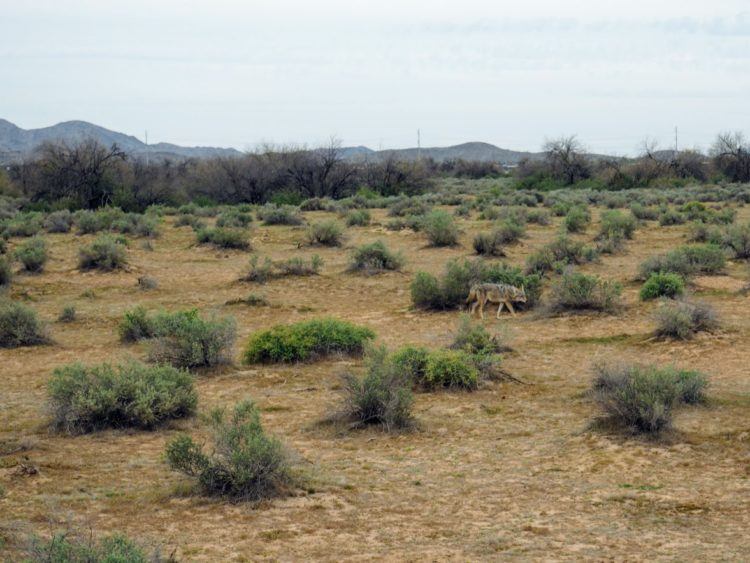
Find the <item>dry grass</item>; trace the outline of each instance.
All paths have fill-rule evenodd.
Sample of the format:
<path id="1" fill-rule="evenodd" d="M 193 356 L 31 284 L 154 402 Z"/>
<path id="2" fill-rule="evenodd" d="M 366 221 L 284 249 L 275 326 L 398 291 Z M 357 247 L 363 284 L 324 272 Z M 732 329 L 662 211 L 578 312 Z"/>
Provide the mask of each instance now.
<path id="1" fill-rule="evenodd" d="M 51 527 L 69 523 L 161 544 L 181 560 L 216 561 L 320 559 L 469 560 L 515 557 L 525 559 L 742 559 L 748 551 L 748 429 L 750 302 L 736 290 L 745 285 L 746 270 L 731 263 L 723 276 L 696 278 L 694 291 L 724 318 L 725 331 L 679 343 L 649 340 L 654 303 L 639 302 L 637 284 L 630 283 L 643 259 L 683 244 L 687 226 L 643 225 L 624 252 L 581 267 L 581 271 L 624 283 L 625 311 L 617 317 L 589 315 L 542 319 L 531 312 L 484 321 L 490 330 L 508 329 L 514 351 L 504 359 L 503 367 L 531 385 L 493 383 L 471 394 L 418 393 L 413 410 L 422 430 L 390 436 L 371 430 L 341 435 L 315 425 L 336 401 L 340 373 L 361 367 L 361 358 L 336 358 L 305 365 L 240 366 L 238 354 L 250 333 L 277 324 L 330 315 L 368 327 L 391 349 L 408 343 L 435 348 L 448 346 L 459 312 L 420 312 L 410 309 L 409 282 L 417 270 L 441 274 L 447 259 L 469 257 L 473 236 L 489 227 L 486 221 L 459 219 L 460 246 L 427 249 L 420 233 L 386 231 L 386 210 L 372 210 L 373 225 L 346 231 L 351 248 L 380 239 L 406 258 L 407 270 L 400 275 L 368 277 L 346 273 L 350 253 L 344 248 L 304 248 L 306 258 L 318 252 L 327 264 L 323 276 L 271 280 L 263 290 L 272 307 L 229 307 L 224 304 L 245 295 L 248 289 L 235 281 L 247 269 L 248 253 L 194 246 L 190 229 L 171 229 L 171 217 L 150 252 L 131 244 L 128 271 L 82 272 L 76 269 L 77 247 L 94 239 L 91 235 L 48 234 L 50 260 L 40 276 L 18 276 L 9 292 L 15 299 L 29 299 L 44 321 L 53 321 L 65 305 L 75 305 L 80 321 L 52 325 L 53 346 L 0 350 L 0 444 L 30 444 L 0 456 L 0 538 L 0 558 L 15 559 L 27 533 L 47 534 Z M 192 307 L 236 316 L 239 336 L 234 365 L 195 378 L 201 413 L 251 396 L 259 406 L 264 427 L 290 447 L 312 476 L 309 491 L 253 507 L 196 497 L 186 480 L 166 467 L 162 455 L 166 443 L 182 430 L 205 440 L 208 427 L 198 418 L 155 432 L 107 431 L 73 438 L 51 434 L 44 428 L 45 384 L 54 368 L 79 360 L 91 363 L 146 357 L 144 344 L 121 345 L 115 328 L 124 311 L 137 303 L 170 310 Z M 591 363 L 605 359 L 677 365 L 706 372 L 711 379 L 710 407 L 677 412 L 674 436 L 660 443 L 586 431 L 595 409 L 585 396 Z M 300 227 L 259 226 L 251 234 L 256 251 L 280 261 L 299 254 Z M 561 218 L 554 217 L 550 226 L 529 225 L 523 244 L 507 248 L 508 262 L 522 266 L 527 256 L 556 238 Z M 135 280 L 146 274 L 159 280 L 159 289 L 142 293 Z M 39 468 L 35 475 L 22 475 L 16 470 L 23 462 Z M 317 211 L 304 214 L 309 224 L 331 216 Z M 739 208 L 739 222 L 750 219 L 750 208 Z M 600 210 L 593 209 L 592 233 L 598 228 Z M 591 235 L 572 235 L 590 244 Z"/>

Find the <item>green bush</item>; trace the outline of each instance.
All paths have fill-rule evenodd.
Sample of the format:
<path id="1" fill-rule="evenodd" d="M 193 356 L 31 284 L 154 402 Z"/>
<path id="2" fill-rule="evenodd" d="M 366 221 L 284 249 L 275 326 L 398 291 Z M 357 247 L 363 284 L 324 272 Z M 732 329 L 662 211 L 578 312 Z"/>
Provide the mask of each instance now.
<path id="1" fill-rule="evenodd" d="M 652 207 L 647 207 L 640 203 L 635 202 L 630 205 L 630 210 L 634 217 L 640 220 L 657 220 L 659 217 L 659 209 Z"/>
<path id="2" fill-rule="evenodd" d="M 225 228 L 236 228 L 243 229 L 249 226 L 252 221 L 252 216 L 248 213 L 243 213 L 236 209 L 232 209 L 219 214 L 216 221 L 216 227 Z"/>
<path id="3" fill-rule="evenodd" d="M 722 240 L 723 245 L 730 250 L 735 258 L 740 259 L 746 259 L 750 258 L 750 224 L 730 226 L 727 230 Z"/>
<path id="4" fill-rule="evenodd" d="M 428 203 L 417 198 L 406 198 L 395 201 L 389 208 L 388 215 L 394 217 L 401 217 L 425 215 L 430 211 L 431 207 Z"/>
<path id="5" fill-rule="evenodd" d="M 648 300 L 660 297 L 665 297 L 674 298 L 680 296 L 684 293 L 684 280 L 679 274 L 667 272 L 663 273 L 652 273 L 641 288 L 640 295 L 641 300 Z"/>
<path id="6" fill-rule="evenodd" d="M 688 228 L 688 240 L 692 242 L 709 243 L 719 245 L 725 243 L 720 229 L 718 227 L 698 221 L 691 223 Z"/>
<path id="7" fill-rule="evenodd" d="M 506 255 L 501 242 L 494 231 L 490 233 L 480 233 L 476 235 L 473 241 L 473 247 L 477 255 L 501 257 Z"/>
<path id="8" fill-rule="evenodd" d="M 655 366 L 597 366 L 592 389 L 592 396 L 607 417 L 617 423 L 637 433 L 657 433 L 671 425 L 673 410 L 682 403 L 696 403 L 703 400 L 703 392 L 708 382 L 701 373 L 674 369 L 670 367 L 662 368 Z"/>
<path id="9" fill-rule="evenodd" d="M 369 350 L 366 360 L 367 372 L 362 378 L 349 374 L 343 377 L 343 405 L 338 417 L 358 425 L 380 424 L 387 432 L 412 427 L 415 421 L 411 413 L 413 405 L 413 396 L 410 388 L 412 383 L 389 357 L 384 347 Z"/>
<path id="10" fill-rule="evenodd" d="M 83 270 L 98 269 L 104 271 L 111 271 L 117 269 L 124 268 L 127 264 L 127 259 L 124 245 L 120 243 L 117 239 L 109 235 L 102 235 L 93 241 L 90 245 L 82 247 L 79 252 L 79 268 Z"/>
<path id="11" fill-rule="evenodd" d="M 49 342 L 44 325 L 39 321 L 35 311 L 28 306 L 2 298 L 0 302 L 0 348 L 12 348 L 44 344 Z"/>
<path id="12" fill-rule="evenodd" d="M 537 274 L 524 275 L 519 268 L 500 263 L 488 263 L 478 259 L 461 261 L 452 260 L 447 263 L 445 272 L 439 280 L 431 274 L 418 271 L 411 285 L 412 304 L 417 308 L 440 310 L 457 308 L 464 304 L 471 286 L 477 283 L 501 283 L 526 288 L 527 302 L 519 305 L 526 308 L 533 307 L 541 296 L 541 277 Z"/>
<path id="13" fill-rule="evenodd" d="M 571 233 L 576 233 L 583 232 L 591 221 L 591 215 L 588 209 L 584 207 L 576 206 L 570 209 L 566 214 L 562 224 L 564 231 Z"/>
<path id="14" fill-rule="evenodd" d="M 461 350 L 438 350 L 429 354 L 425 367 L 423 383 L 427 388 L 446 387 L 452 388 L 456 387 L 468 389 L 476 389 L 479 383 L 479 372 L 471 355 Z"/>
<path id="15" fill-rule="evenodd" d="M 288 493 L 295 484 L 287 454 L 279 440 L 267 434 L 261 425 L 259 411 L 251 401 L 243 401 L 236 405 L 230 417 L 221 409 L 214 409 L 210 415 L 213 443 L 210 454 L 204 453 L 202 446 L 186 435 L 179 436 L 167 444 L 166 459 L 170 468 L 195 479 L 203 494 L 247 501 L 254 501 L 281 496 Z"/>
<path id="16" fill-rule="evenodd" d="M 549 212 L 545 210 L 541 209 L 533 209 L 528 211 L 527 216 L 528 223 L 537 224 L 543 226 L 549 225 L 551 222 L 551 217 Z"/>
<path id="17" fill-rule="evenodd" d="M 308 243 L 315 246 L 327 246 L 332 247 L 341 245 L 343 241 L 343 229 L 340 224 L 333 220 L 324 220 L 310 225 L 307 232 Z"/>
<path id="18" fill-rule="evenodd" d="M 347 226 L 366 226 L 370 224 L 371 218 L 370 213 L 366 210 L 363 209 L 359 210 L 353 210 L 347 213 L 345 219 Z"/>
<path id="19" fill-rule="evenodd" d="M 671 226 L 684 224 L 688 219 L 681 213 L 673 209 L 666 209 L 660 214 L 659 219 L 659 224 L 662 226 Z"/>
<path id="20" fill-rule="evenodd" d="M 24 270 L 34 273 L 38 273 L 43 270 L 48 258 L 46 241 L 38 237 L 34 237 L 19 246 L 14 253 L 15 258 L 22 263 Z"/>
<path id="21" fill-rule="evenodd" d="M 721 248 L 711 244 L 698 244 L 694 245 L 684 245 L 662 255 L 653 256 L 644 261 L 640 266 L 639 273 L 641 279 L 647 279 L 652 273 L 665 272 L 672 272 L 687 277 L 700 273 L 711 274 L 720 272 L 725 266 L 726 258 Z"/>
<path id="22" fill-rule="evenodd" d="M 424 378 L 427 361 L 430 355 L 430 351 L 424 347 L 406 346 L 397 350 L 391 354 L 389 361 L 391 362 L 397 374 L 399 374 L 413 385 L 421 384 Z"/>
<path id="23" fill-rule="evenodd" d="M 562 271 L 567 265 L 587 263 L 597 259 L 598 255 L 597 250 L 590 247 L 586 247 L 582 242 L 576 241 L 565 235 L 561 235 L 554 241 L 546 245 L 541 249 L 527 258 L 525 270 L 527 274 L 545 275 L 549 271 Z"/>
<path id="24" fill-rule="evenodd" d="M 270 329 L 256 332 L 250 337 L 243 355 L 245 364 L 292 362 L 306 361 L 336 353 L 349 354 L 361 354 L 366 343 L 374 338 L 375 334 L 368 328 L 360 327 L 348 322 L 329 318 L 301 322 L 289 325 L 278 325 Z"/>
<path id="25" fill-rule="evenodd" d="M 460 318 L 458 328 L 450 348 L 457 350 L 462 350 L 473 355 L 485 355 L 498 353 L 509 349 L 506 345 L 501 342 L 497 335 L 491 335 L 481 323 L 472 321 L 469 315 L 463 314 Z"/>
<path id="26" fill-rule="evenodd" d="M 493 230 L 493 235 L 499 244 L 510 244 L 518 241 L 525 233 L 525 229 L 523 223 L 517 222 L 510 220 L 506 220 L 497 224 L 497 225 Z"/>
<path id="27" fill-rule="evenodd" d="M 308 261 L 301 257 L 293 257 L 286 260 L 275 263 L 274 265 L 277 271 L 275 275 L 280 276 L 309 276 L 318 274 L 323 264 L 323 260 L 319 255 L 315 254 Z"/>
<path id="28" fill-rule="evenodd" d="M 631 214 L 629 215 L 617 210 L 613 210 L 602 213 L 601 220 L 600 231 L 598 235 L 599 239 L 632 239 L 637 223 L 635 217 Z"/>
<path id="29" fill-rule="evenodd" d="M 457 245 L 458 241 L 458 229 L 452 216 L 443 210 L 434 210 L 425 216 L 422 222 L 422 229 L 425 233 L 431 246 L 440 247 Z"/>
<path id="30" fill-rule="evenodd" d="M 218 248 L 247 250 L 251 248 L 248 232 L 243 229 L 215 227 L 217 228 L 204 228 L 197 231 L 196 236 L 198 244 L 210 244 Z"/>
<path id="31" fill-rule="evenodd" d="M 688 339 L 698 332 L 714 330 L 719 324 L 715 312 L 708 304 L 683 301 L 674 301 L 662 304 L 656 311 L 655 316 L 657 327 L 654 333 L 660 337 L 679 339 Z"/>
<path id="32" fill-rule="evenodd" d="M 191 369 L 203 367 L 211 367 L 232 362 L 232 350 L 236 337 L 236 323 L 232 317 L 203 319 L 198 316 L 196 310 L 173 316 L 175 322 L 170 323 L 167 329 L 160 329 L 152 343 L 149 353 L 149 358 L 151 362 L 168 364 L 175 367 Z"/>
<path id="33" fill-rule="evenodd" d="M 90 366 L 75 364 L 56 369 L 48 384 L 49 405 L 53 418 L 53 426 L 58 430 L 73 434 L 90 432 L 106 428 L 133 427 L 151 429 L 169 420 L 188 416 L 194 413 L 197 403 L 197 397 L 190 374 L 167 366 L 147 366 L 134 361 L 114 367 L 109 364 Z"/>
<path id="34" fill-rule="evenodd" d="M 259 219 L 263 221 L 264 225 L 289 225 L 293 226 L 302 224 L 303 220 L 299 213 L 299 211 L 296 207 L 288 205 L 283 205 L 279 206 L 274 204 L 266 204 L 258 210 L 257 214 Z"/>
<path id="35" fill-rule="evenodd" d="M 620 296 L 622 288 L 619 283 L 605 280 L 578 272 L 565 272 L 558 283 L 553 287 L 548 306 L 549 312 L 556 313 L 568 310 L 574 311 L 587 310 L 600 311 L 610 313 L 616 312 L 620 305 Z"/>
<path id="36" fill-rule="evenodd" d="M 24 562 L 29 563 L 157 563 L 163 561 L 171 561 L 171 559 L 164 559 L 157 553 L 150 555 L 141 547 L 124 535 L 118 534 L 106 536 L 96 541 L 90 534 L 57 533 L 47 541 L 35 536 L 31 539 Z"/>
<path id="37" fill-rule="evenodd" d="M 28 213 L 18 213 L 3 224 L 2 233 L 5 237 L 29 237 L 37 235 L 42 229 L 42 223 L 41 214 L 34 212 Z"/>
<path id="38" fill-rule="evenodd" d="M 355 249 L 352 253 L 350 265 L 350 270 L 363 272 L 367 274 L 373 274 L 388 270 L 391 271 L 400 271 L 404 263 L 403 254 L 391 252 L 382 241 L 379 240 L 372 243 L 365 244 Z"/>
<path id="39" fill-rule="evenodd" d="M 72 322 L 76 320 L 76 308 L 72 305 L 66 305 L 62 310 L 58 317 L 58 321 L 64 323 L 68 323 Z"/>
<path id="40" fill-rule="evenodd" d="M 44 218 L 43 226 L 46 231 L 50 233 L 66 233 L 70 232 L 74 221 L 73 214 L 67 209 L 50 213 Z"/>

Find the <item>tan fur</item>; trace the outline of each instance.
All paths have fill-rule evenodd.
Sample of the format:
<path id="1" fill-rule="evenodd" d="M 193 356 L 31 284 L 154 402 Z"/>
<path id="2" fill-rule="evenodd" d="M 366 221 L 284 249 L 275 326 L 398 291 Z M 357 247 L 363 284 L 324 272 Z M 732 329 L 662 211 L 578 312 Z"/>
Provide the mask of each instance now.
<path id="1" fill-rule="evenodd" d="M 517 302 L 525 303 L 527 300 L 523 285 L 520 289 L 514 286 L 504 284 L 482 283 L 473 285 L 466 300 L 467 304 L 472 303 L 471 307 L 470 314 L 473 315 L 478 306 L 480 312 L 481 318 L 484 319 L 484 308 L 487 302 L 495 303 L 499 303 L 496 316 L 498 319 L 500 313 L 505 305 L 513 316 L 516 316 L 512 303 Z"/>

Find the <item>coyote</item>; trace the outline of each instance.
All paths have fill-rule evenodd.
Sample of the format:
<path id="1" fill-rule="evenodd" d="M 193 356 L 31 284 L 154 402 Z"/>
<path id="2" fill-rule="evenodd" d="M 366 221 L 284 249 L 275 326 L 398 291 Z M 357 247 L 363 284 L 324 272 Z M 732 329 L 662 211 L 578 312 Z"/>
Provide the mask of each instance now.
<path id="1" fill-rule="evenodd" d="M 511 302 L 518 302 L 525 303 L 527 300 L 524 287 L 519 288 L 510 285 L 499 283 L 483 283 L 473 285 L 466 300 L 467 305 L 472 302 L 470 314 L 473 315 L 477 307 L 479 307 L 481 318 L 484 319 L 484 308 L 487 302 L 495 303 L 499 303 L 496 316 L 496 319 L 505 305 L 512 315 L 516 316 Z"/>

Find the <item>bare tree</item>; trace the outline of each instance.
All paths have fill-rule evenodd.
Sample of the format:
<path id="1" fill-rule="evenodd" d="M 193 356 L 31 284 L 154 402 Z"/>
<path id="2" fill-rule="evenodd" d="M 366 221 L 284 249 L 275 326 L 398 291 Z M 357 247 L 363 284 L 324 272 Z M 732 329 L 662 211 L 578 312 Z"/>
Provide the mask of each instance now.
<path id="1" fill-rule="evenodd" d="M 546 142 L 543 149 L 545 153 L 545 160 L 551 174 L 555 178 L 567 185 L 591 177 L 591 166 L 584 153 L 583 145 L 574 136 L 560 138 Z"/>
<path id="2" fill-rule="evenodd" d="M 719 134 L 711 150 L 711 154 L 715 167 L 729 179 L 734 182 L 746 182 L 750 181 L 750 147 L 741 132 L 738 131 L 734 132 L 726 132 Z"/>
<path id="3" fill-rule="evenodd" d="M 339 141 L 332 139 L 328 146 L 312 150 L 302 149 L 292 152 L 288 155 L 289 159 L 288 171 L 293 187 L 306 197 L 330 197 L 335 198 L 342 197 L 354 187 L 356 178 L 356 167 L 344 160 Z"/>

